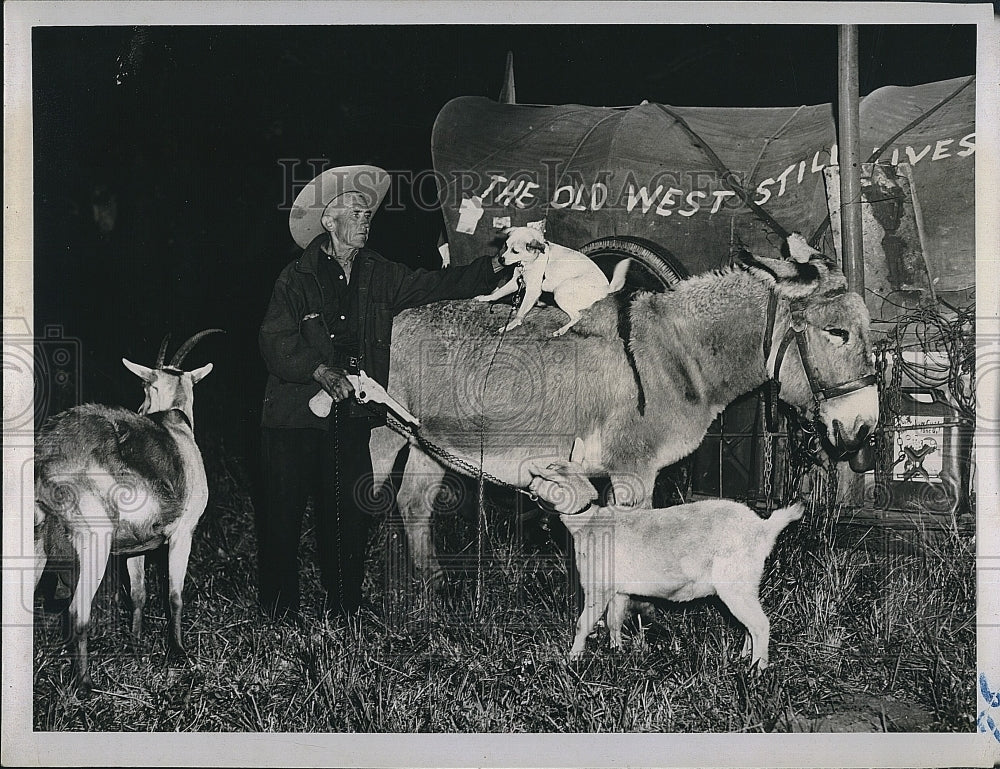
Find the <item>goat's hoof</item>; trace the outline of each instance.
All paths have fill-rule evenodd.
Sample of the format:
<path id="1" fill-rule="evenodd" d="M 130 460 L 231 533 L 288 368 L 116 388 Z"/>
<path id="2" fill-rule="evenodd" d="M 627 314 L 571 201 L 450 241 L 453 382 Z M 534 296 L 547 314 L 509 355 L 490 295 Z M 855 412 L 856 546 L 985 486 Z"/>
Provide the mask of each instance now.
<path id="1" fill-rule="evenodd" d="M 748 670 L 752 678 L 758 679 L 763 676 L 763 672 L 768 666 L 768 662 L 765 660 L 753 660 Z"/>
<path id="2" fill-rule="evenodd" d="M 445 591 L 448 587 L 448 581 L 443 570 L 439 569 L 428 574 L 425 580 L 427 588 L 432 591 L 439 594 Z"/>
<path id="3" fill-rule="evenodd" d="M 76 685 L 77 695 L 80 698 L 84 698 L 89 697 L 92 692 L 93 686 L 93 682 L 89 674 L 85 674 L 82 676 L 78 676 Z"/>
<path id="4" fill-rule="evenodd" d="M 168 644 L 168 658 L 173 661 L 183 662 L 189 660 L 189 655 L 186 649 L 181 642 L 172 639 Z"/>
<path id="5" fill-rule="evenodd" d="M 134 634 L 125 634 L 123 643 L 127 650 L 133 652 L 139 652 L 145 648 L 144 638 L 141 635 L 137 636 Z"/>

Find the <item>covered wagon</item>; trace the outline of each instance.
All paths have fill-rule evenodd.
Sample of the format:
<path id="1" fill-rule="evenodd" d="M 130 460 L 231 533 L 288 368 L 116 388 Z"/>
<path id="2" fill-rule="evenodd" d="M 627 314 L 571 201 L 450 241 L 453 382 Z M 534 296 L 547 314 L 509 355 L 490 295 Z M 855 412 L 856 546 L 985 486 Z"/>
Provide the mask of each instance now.
<path id="1" fill-rule="evenodd" d="M 547 239 L 587 252 L 610 275 L 612 265 L 627 255 L 634 260 L 628 279 L 636 287 L 662 290 L 688 275 L 720 268 L 739 245 L 764 255 L 776 256 L 783 239 L 738 196 L 732 181 L 786 230 L 801 232 L 827 254 L 839 253 L 839 189 L 835 115 L 833 104 L 767 108 L 678 107 L 649 103 L 626 107 L 508 105 L 479 97 L 459 97 L 443 106 L 432 134 L 432 151 L 451 262 L 461 265 L 494 248 L 499 231 L 514 224 L 543 227 Z M 874 320 L 891 324 L 905 309 L 932 305 L 961 306 L 974 301 L 975 273 L 974 212 L 975 78 L 961 78 L 911 87 L 883 87 L 861 99 L 861 152 L 877 162 L 864 164 L 862 176 L 866 302 Z M 753 496 L 783 481 L 762 449 L 762 410 L 756 393 L 728 408 L 699 451 L 693 481 L 696 490 L 730 496 Z M 956 462 L 940 453 L 930 481 L 951 482 Z M 930 396 L 940 410 L 957 409 L 946 391 Z M 897 387 L 921 388 L 906 378 Z"/>

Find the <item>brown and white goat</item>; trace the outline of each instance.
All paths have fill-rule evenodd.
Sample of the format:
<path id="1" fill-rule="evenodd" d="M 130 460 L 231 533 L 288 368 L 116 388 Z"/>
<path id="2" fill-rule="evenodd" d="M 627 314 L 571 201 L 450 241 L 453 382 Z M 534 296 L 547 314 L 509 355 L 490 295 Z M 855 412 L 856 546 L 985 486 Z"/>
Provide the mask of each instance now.
<path id="1" fill-rule="evenodd" d="M 598 495 L 580 462 L 557 462 L 544 467 L 532 467 L 531 491 L 554 506 L 572 537 L 585 598 L 569 659 L 579 658 L 584 652 L 587 637 L 606 610 L 612 647 L 621 647 L 621 630 L 630 597 L 658 598 L 681 602 L 717 594 L 747 631 L 740 657 L 751 656 L 750 665 L 763 669 L 768 665 L 769 621 L 759 602 L 759 586 L 765 562 L 780 532 L 791 522 L 802 517 L 804 506 L 800 503 L 775 511 L 765 520 L 744 505 L 730 500 L 712 499 L 655 510 L 623 507 L 601 507 L 593 503 Z"/>
<path id="2" fill-rule="evenodd" d="M 164 362 L 169 335 L 163 342 L 153 369 L 123 359 L 123 364 L 144 381 L 145 398 L 138 414 L 123 407 L 86 404 L 66 410 L 47 421 L 35 438 L 35 529 L 36 585 L 57 535 L 68 539 L 78 563 L 78 578 L 69 611 L 69 643 L 74 649 L 76 680 L 81 692 L 89 691 L 93 685 L 88 670 L 87 639 L 93 599 L 101 583 L 111 554 L 126 556 L 129 574 L 133 633 L 140 636 L 146 596 L 144 554 L 166 544 L 171 615 L 167 642 L 173 652 L 184 655 L 181 629 L 182 595 L 194 530 L 207 505 L 208 489 L 202 456 L 194 438 L 193 386 L 212 371 L 212 363 L 189 372 L 179 368 L 185 357 L 203 336 L 221 330 L 210 328 L 193 336 L 179 348 L 169 365 Z"/>

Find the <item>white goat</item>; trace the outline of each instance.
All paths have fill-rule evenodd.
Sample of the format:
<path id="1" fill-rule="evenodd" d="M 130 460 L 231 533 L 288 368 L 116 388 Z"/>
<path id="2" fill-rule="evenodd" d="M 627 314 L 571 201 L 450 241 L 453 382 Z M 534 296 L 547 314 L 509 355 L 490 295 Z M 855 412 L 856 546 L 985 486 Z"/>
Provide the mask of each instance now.
<path id="1" fill-rule="evenodd" d="M 763 669 L 768 665 L 769 621 L 759 602 L 759 586 L 765 562 L 780 532 L 791 522 L 802 517 L 804 506 L 800 503 L 773 512 L 768 519 L 762 519 L 746 506 L 730 500 L 709 500 L 653 510 L 622 507 L 600 507 L 592 503 L 598 495 L 579 462 L 559 462 L 533 469 L 530 490 L 554 506 L 572 537 L 586 602 L 578 621 L 569 659 L 579 658 L 584 652 L 587 637 L 606 609 L 612 647 L 621 647 L 621 630 L 630 596 L 686 601 L 716 594 L 748 630 L 740 657 L 751 655 L 750 665 Z"/>
<path id="2" fill-rule="evenodd" d="M 193 433 L 193 386 L 212 371 L 211 363 L 188 373 L 179 368 L 184 358 L 204 335 L 222 330 L 212 329 L 198 333 L 181 346 L 169 365 L 163 365 L 169 336 L 162 343 L 154 369 L 123 360 L 123 364 L 144 381 L 145 398 L 138 414 L 122 407 L 86 404 L 66 410 L 47 421 L 35 438 L 35 528 L 36 586 L 56 536 L 66 536 L 78 562 L 78 579 L 69 611 L 69 644 L 75 647 L 74 661 L 77 685 L 84 694 L 92 688 L 87 659 L 87 637 L 93 599 L 101 583 L 111 554 L 127 556 L 134 635 L 140 636 L 146 596 L 144 554 L 166 543 L 171 614 L 168 641 L 172 651 L 184 656 L 181 628 L 182 594 L 194 530 L 207 505 L 208 489 L 203 461 Z"/>

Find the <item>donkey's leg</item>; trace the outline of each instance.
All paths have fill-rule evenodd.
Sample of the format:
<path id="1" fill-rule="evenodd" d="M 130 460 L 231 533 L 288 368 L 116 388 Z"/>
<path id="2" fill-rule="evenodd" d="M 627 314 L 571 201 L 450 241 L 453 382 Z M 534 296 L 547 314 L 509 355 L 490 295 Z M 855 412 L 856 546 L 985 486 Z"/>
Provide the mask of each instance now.
<path id="1" fill-rule="evenodd" d="M 376 491 L 389 479 L 395 463 L 400 453 L 406 446 L 408 442 L 407 438 L 386 425 L 372 430 L 369 447 L 372 461 L 373 473 L 373 487 Z"/>
<path id="2" fill-rule="evenodd" d="M 651 507 L 656 475 L 656 470 L 650 472 L 644 468 L 641 472 L 623 473 L 610 473 L 613 498 L 610 503 L 632 507 Z"/>
<path id="3" fill-rule="evenodd" d="M 412 447 L 404 469 L 404 474 L 397 497 L 399 510 L 405 526 L 411 558 L 421 576 L 433 585 L 440 585 L 444 576 L 435 554 L 432 537 L 431 522 L 434 502 L 444 475 L 444 468 L 416 447 Z"/>

